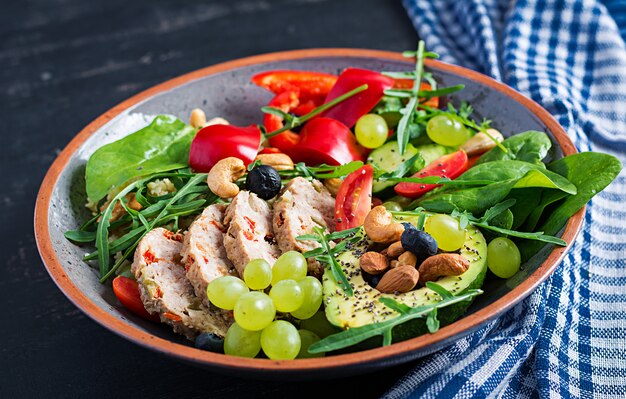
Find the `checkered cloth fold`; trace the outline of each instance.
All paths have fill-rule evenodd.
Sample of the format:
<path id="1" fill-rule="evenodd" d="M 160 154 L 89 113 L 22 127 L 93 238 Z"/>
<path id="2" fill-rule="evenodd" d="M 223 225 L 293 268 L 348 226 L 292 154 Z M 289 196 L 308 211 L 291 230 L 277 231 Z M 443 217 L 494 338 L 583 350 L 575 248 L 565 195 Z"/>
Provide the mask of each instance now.
<path id="1" fill-rule="evenodd" d="M 622 172 L 616 181 L 594 198 L 587 208 L 584 227 L 566 258 L 551 278 L 526 299 L 494 322 L 447 348 L 423 359 L 385 395 L 389 398 L 410 397 L 572 397 L 625 398 L 626 391 L 626 173 Z M 622 0 L 435 0 L 404 0 L 404 4 L 419 34 L 426 42 L 427 48 L 440 54 L 443 61 L 464 66 L 489 75 L 515 88 L 545 107 L 561 124 L 581 151 L 599 151 L 614 154 L 624 162 L 626 157 L 626 1 Z"/>

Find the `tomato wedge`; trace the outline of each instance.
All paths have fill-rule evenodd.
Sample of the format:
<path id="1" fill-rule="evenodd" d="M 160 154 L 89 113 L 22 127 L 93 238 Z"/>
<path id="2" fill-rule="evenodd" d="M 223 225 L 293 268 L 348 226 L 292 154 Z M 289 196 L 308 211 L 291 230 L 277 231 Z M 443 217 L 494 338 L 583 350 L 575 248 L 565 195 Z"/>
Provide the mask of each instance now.
<path id="1" fill-rule="evenodd" d="M 360 226 L 363 224 L 366 216 L 371 209 L 372 197 L 373 175 L 374 171 L 372 165 L 366 165 L 349 174 L 341 184 L 338 191 L 335 204 L 335 211 L 336 231 L 340 231 Z"/>
<path id="2" fill-rule="evenodd" d="M 422 178 L 432 176 L 446 177 L 451 179 L 455 179 L 462 174 L 469 168 L 469 164 L 467 155 L 462 149 L 457 152 L 440 157 L 412 176 L 413 177 Z M 439 186 L 436 184 L 428 184 L 401 182 L 393 188 L 398 195 L 410 198 L 416 198 L 421 196 L 427 192 Z"/>
<path id="3" fill-rule="evenodd" d="M 304 103 L 310 100 L 314 103 L 321 104 L 337 80 L 338 76 L 324 73 L 304 71 L 282 70 L 273 70 L 258 74 L 252 77 L 252 82 L 276 94 L 278 94 L 295 89 L 299 89 L 301 102 Z"/>
<path id="4" fill-rule="evenodd" d="M 138 284 L 135 280 L 122 276 L 117 276 L 112 283 L 114 294 L 123 306 L 135 314 L 145 319 L 158 322 L 159 318 L 157 314 L 151 315 L 145 308 L 141 300 Z"/>

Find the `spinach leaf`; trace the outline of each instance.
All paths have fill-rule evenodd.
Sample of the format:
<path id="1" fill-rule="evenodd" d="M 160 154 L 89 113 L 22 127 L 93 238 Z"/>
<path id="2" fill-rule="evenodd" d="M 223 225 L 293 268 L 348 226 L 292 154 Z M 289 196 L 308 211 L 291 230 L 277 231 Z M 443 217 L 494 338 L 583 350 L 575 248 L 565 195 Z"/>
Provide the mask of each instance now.
<path id="1" fill-rule="evenodd" d="M 570 194 L 576 194 L 576 187 L 563 176 L 545 169 L 541 166 L 520 161 L 507 160 L 491 162 L 474 167 L 455 180 L 459 182 L 486 181 L 490 180 L 496 182 L 487 186 L 457 189 L 453 187 L 435 191 L 426 195 L 415 203 L 427 210 L 435 212 L 451 213 L 454 209 L 468 211 L 474 214 L 479 214 L 498 203 L 508 196 L 512 189 L 532 188 L 548 188 L 557 189 Z"/>
<path id="2" fill-rule="evenodd" d="M 550 139 L 544 132 L 534 131 L 527 131 L 510 137 L 504 140 L 501 144 L 509 152 L 504 152 L 501 148 L 495 147 L 480 158 L 476 164 L 477 165 L 500 160 L 514 160 L 523 161 L 535 164 L 542 165 L 541 161 L 546 157 L 552 145 Z"/>
<path id="3" fill-rule="evenodd" d="M 594 196 L 610 184 L 618 175 L 623 167 L 619 159 L 607 154 L 590 152 L 583 152 L 565 157 L 548 165 L 548 169 L 565 177 L 578 187 L 576 195 L 566 197 L 558 206 L 554 208 L 539 229 L 548 234 L 553 235 L 559 232 L 570 218 Z M 542 248 L 542 244 L 528 241 L 520 243 L 519 247 L 523 260 L 527 260 Z"/>
<path id="4" fill-rule="evenodd" d="M 195 129 L 176 118 L 171 116 L 161 115 L 155 118 L 151 124 L 140 130 L 115 142 L 105 145 L 94 152 L 88 160 L 86 170 L 86 189 L 88 197 L 91 201 L 98 201 L 106 195 L 110 190 L 123 184 L 133 178 L 186 167 L 188 162 L 190 144 L 195 134 Z"/>
<path id="5" fill-rule="evenodd" d="M 525 222 L 523 226 L 524 230 L 532 231 L 536 228 L 539 221 L 546 207 L 562 199 L 568 195 L 560 191 L 552 190 L 547 190 L 542 193 L 541 198 L 539 202 L 528 216 L 528 218 Z"/>
<path id="6" fill-rule="evenodd" d="M 510 208 L 513 215 L 514 220 L 511 228 L 516 230 L 520 228 L 535 209 L 540 203 L 543 191 L 558 192 L 566 195 L 568 194 L 555 190 L 545 190 L 534 188 L 524 188 L 520 189 L 512 190 L 507 197 L 509 199 L 515 199 L 516 203 Z"/>

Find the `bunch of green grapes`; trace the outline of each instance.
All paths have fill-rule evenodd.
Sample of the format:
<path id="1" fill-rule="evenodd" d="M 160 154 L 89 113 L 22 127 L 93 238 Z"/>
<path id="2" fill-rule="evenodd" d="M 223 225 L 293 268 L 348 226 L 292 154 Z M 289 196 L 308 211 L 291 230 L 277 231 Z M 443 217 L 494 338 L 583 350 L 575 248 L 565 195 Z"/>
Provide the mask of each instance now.
<path id="1" fill-rule="evenodd" d="M 286 360 L 298 357 L 310 357 L 308 347 L 321 338 L 309 330 L 298 330 L 294 324 L 285 320 L 276 320 L 277 313 L 290 314 L 296 319 L 303 320 L 312 318 L 319 311 L 322 301 L 322 285 L 315 277 L 307 276 L 307 261 L 301 253 L 294 251 L 289 251 L 280 256 L 273 267 L 264 259 L 256 259 L 249 262 L 244 269 L 243 280 L 233 276 L 224 276 L 212 281 L 207 288 L 208 299 L 219 308 L 233 311 L 235 322 L 229 329 L 224 340 L 224 354 L 254 358 L 262 351 L 271 360 Z"/>

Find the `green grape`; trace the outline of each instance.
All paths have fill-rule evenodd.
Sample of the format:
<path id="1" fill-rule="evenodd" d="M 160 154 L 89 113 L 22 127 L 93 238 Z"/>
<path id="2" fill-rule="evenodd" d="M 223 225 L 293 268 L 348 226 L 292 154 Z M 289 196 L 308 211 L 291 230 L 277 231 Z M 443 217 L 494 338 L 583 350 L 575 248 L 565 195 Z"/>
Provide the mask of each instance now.
<path id="1" fill-rule="evenodd" d="M 272 285 L 275 285 L 279 281 L 289 279 L 298 281 L 306 277 L 307 271 L 307 262 L 303 255 L 296 251 L 288 251 L 280 256 L 275 263 L 272 269 Z"/>
<path id="2" fill-rule="evenodd" d="M 488 244 L 487 253 L 487 264 L 492 273 L 498 277 L 503 278 L 510 278 L 520 270 L 521 258 L 519 250 L 515 244 L 510 239 L 503 237 L 497 237 Z"/>
<path id="3" fill-rule="evenodd" d="M 298 352 L 297 358 L 308 358 L 323 357 L 326 353 L 318 353 L 314 354 L 308 353 L 308 348 L 314 343 L 320 341 L 320 337 L 314 333 L 308 330 L 298 330 L 300 337 L 301 344 L 299 354 Z"/>
<path id="4" fill-rule="evenodd" d="M 402 206 L 398 203 L 394 201 L 387 201 L 382 204 L 388 211 L 393 212 L 398 212 L 403 210 Z"/>
<path id="5" fill-rule="evenodd" d="M 210 302 L 219 308 L 227 310 L 232 310 L 240 297 L 250 291 L 243 280 L 233 276 L 222 276 L 212 281 L 207 287 L 207 296 Z"/>
<path id="6" fill-rule="evenodd" d="M 451 216 L 443 214 L 438 214 L 428 217 L 424 225 L 424 231 L 432 236 L 437 241 L 438 247 L 444 251 L 455 251 L 461 248 L 465 241 L 465 231 L 461 228 L 457 219 Z"/>
<path id="7" fill-rule="evenodd" d="M 376 114 L 367 114 L 360 117 L 357 121 L 354 129 L 357 141 L 364 147 L 372 149 L 382 146 L 386 141 L 389 133 L 387 124 L 384 118 Z"/>
<path id="8" fill-rule="evenodd" d="M 261 330 L 270 324 L 274 320 L 276 312 L 275 306 L 271 298 L 267 295 L 261 292 L 248 292 L 240 297 L 234 308 L 234 317 L 236 322 L 243 328 L 250 331 L 257 331 Z"/>
<path id="9" fill-rule="evenodd" d="M 261 347 L 260 337 L 261 339 L 261 331 L 250 331 L 243 328 L 236 323 L 233 323 L 228 330 L 224 340 L 224 354 L 242 357 L 254 358 L 260 351 Z"/>
<path id="10" fill-rule="evenodd" d="M 319 311 L 311 317 L 307 319 L 301 321 L 300 328 L 305 329 L 311 331 L 320 337 L 323 338 L 335 333 L 338 331 L 336 327 L 331 324 L 327 319 L 324 310 Z"/>
<path id="11" fill-rule="evenodd" d="M 270 285 L 272 278 L 272 269 L 269 263 L 263 259 L 254 259 L 245 266 L 244 273 L 244 281 L 250 289 L 257 290 L 262 290 L 266 288 Z"/>
<path id="12" fill-rule="evenodd" d="M 304 294 L 303 304 L 296 310 L 291 312 L 292 315 L 297 318 L 302 320 L 310 318 L 318 311 L 322 303 L 323 296 L 322 285 L 315 277 L 307 276 L 306 278 L 299 281 L 298 283 Z"/>
<path id="13" fill-rule="evenodd" d="M 278 311 L 288 313 L 296 310 L 303 304 L 305 297 L 304 292 L 296 280 L 281 280 L 274 285 L 271 289 L 269 295 L 273 301 Z"/>
<path id="14" fill-rule="evenodd" d="M 300 336 L 295 326 L 288 322 L 283 320 L 279 320 L 273 322 L 261 332 L 261 346 L 265 354 L 269 359 L 276 360 L 290 360 L 295 358 L 299 354 L 301 343 Z"/>
<path id="15" fill-rule="evenodd" d="M 468 131 L 457 117 L 446 115 L 439 115 L 430 119 L 427 125 L 426 129 L 428 137 L 435 143 L 445 146 L 456 147 L 461 145 L 467 141 L 470 136 Z"/>

